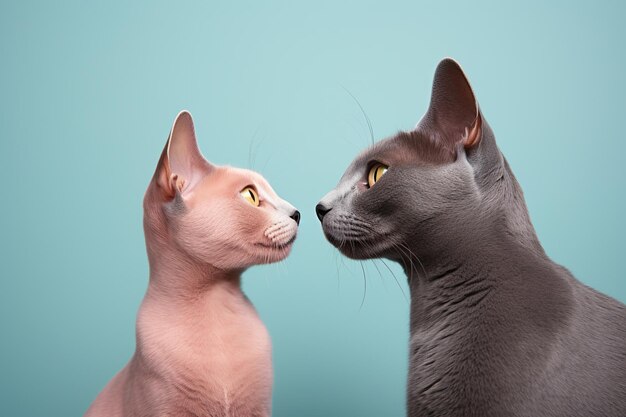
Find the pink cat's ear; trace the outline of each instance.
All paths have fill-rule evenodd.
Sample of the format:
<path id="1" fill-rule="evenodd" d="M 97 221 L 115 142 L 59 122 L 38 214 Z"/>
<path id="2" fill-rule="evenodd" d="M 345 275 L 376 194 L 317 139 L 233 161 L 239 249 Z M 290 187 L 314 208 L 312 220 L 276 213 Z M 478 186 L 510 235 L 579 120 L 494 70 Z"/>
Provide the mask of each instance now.
<path id="1" fill-rule="evenodd" d="M 190 113 L 182 110 L 176 117 L 168 139 L 158 164 L 154 180 L 165 196 L 171 198 L 178 193 L 183 193 L 192 189 L 203 178 L 209 173 L 212 168 L 211 164 L 203 157 L 198 147 L 192 118 Z"/>
<path id="2" fill-rule="evenodd" d="M 446 58 L 439 63 L 435 72 L 430 103 L 428 110 L 416 127 L 416 129 L 436 141 L 444 141 L 453 149 L 461 143 L 467 149 L 478 146 L 482 135 L 482 116 L 477 102 L 468 80 L 459 64 L 451 58 Z"/>

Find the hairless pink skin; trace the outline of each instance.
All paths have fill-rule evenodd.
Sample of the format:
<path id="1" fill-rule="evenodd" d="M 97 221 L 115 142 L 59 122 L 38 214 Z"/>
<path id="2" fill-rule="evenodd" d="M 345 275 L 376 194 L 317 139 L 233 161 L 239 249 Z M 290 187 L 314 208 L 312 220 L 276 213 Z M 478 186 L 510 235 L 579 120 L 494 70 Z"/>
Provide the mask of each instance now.
<path id="1" fill-rule="evenodd" d="M 87 411 L 85 416 L 269 416 L 271 412 L 272 373 L 270 337 L 252 305 L 242 292 L 240 285 L 241 273 L 252 265 L 280 261 L 288 255 L 297 232 L 297 222 L 292 217 L 296 209 L 279 197 L 259 174 L 247 170 L 213 165 L 203 158 L 197 146 L 192 119 L 188 112 L 183 111 L 177 117 L 153 178 L 144 197 L 144 228 L 150 268 L 149 285 L 138 314 L 136 325 L 136 350 L 131 360 L 107 385 Z M 242 197 L 239 192 L 247 186 L 253 186 L 259 195 L 260 204 L 257 208 Z"/>

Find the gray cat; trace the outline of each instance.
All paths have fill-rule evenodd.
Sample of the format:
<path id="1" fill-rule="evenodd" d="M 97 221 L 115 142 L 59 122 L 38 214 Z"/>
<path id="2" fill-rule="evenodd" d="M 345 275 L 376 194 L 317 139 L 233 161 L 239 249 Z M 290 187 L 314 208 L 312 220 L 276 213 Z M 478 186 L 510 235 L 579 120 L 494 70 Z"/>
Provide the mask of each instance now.
<path id="1" fill-rule="evenodd" d="M 471 88 L 459 64 L 447 58 L 437 66 L 429 109 L 413 131 L 399 133 L 372 146 L 353 160 L 337 186 L 315 207 L 327 239 L 347 257 L 356 259 L 389 258 L 402 264 L 411 290 L 410 349 L 407 397 L 408 416 L 626 416 L 626 306 L 580 283 L 566 269 L 550 260 L 539 242 L 528 215 L 521 188 L 496 144 L 494 134 L 482 115 Z"/>

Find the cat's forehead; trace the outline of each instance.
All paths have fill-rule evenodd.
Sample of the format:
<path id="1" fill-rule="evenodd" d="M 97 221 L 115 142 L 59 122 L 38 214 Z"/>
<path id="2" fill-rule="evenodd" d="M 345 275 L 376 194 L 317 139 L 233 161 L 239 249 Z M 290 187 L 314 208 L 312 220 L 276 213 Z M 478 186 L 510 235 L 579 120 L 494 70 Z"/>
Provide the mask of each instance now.
<path id="1" fill-rule="evenodd" d="M 396 134 L 396 136 L 384 139 L 375 143 L 361 152 L 354 160 L 354 164 L 360 164 L 358 165 L 366 164 L 374 160 L 383 162 L 390 159 L 397 159 L 400 157 L 407 156 L 411 151 L 410 146 L 402 140 Z"/>
<path id="2" fill-rule="evenodd" d="M 426 137 L 415 131 L 408 132 L 400 132 L 393 136 L 382 140 L 372 145 L 363 151 L 356 157 L 351 166 L 353 168 L 359 168 L 371 162 L 375 161 L 385 163 L 389 165 L 401 163 L 408 163 L 429 162 L 442 163 L 450 160 L 450 152 L 432 142 Z"/>
<path id="3" fill-rule="evenodd" d="M 246 169 L 227 166 L 222 166 L 217 168 L 219 169 L 222 180 L 225 180 L 234 184 L 243 185 L 253 185 L 262 190 L 275 194 L 275 193 L 268 181 L 260 174 L 254 171 Z"/>

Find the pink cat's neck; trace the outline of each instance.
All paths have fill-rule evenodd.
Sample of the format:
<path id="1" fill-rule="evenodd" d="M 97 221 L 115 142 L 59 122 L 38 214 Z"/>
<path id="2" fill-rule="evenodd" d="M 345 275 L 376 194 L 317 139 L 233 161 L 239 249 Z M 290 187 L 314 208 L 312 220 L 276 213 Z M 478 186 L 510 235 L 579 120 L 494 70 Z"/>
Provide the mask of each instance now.
<path id="1" fill-rule="evenodd" d="M 222 342 L 229 341 L 230 345 L 244 344 L 244 339 L 258 334 L 266 339 L 266 331 L 253 306 L 241 290 L 241 271 L 224 271 L 207 264 L 198 263 L 181 253 L 171 249 L 161 249 L 158 256 L 149 253 L 150 267 L 150 281 L 137 318 L 138 351 L 150 350 L 159 345 L 158 352 L 151 352 L 150 357 L 166 356 L 192 347 L 196 349 L 199 356 L 207 356 L 208 352 L 223 350 Z M 183 355 L 184 362 L 195 355 Z M 203 335 L 202 344 L 197 342 L 198 335 Z"/>
<path id="2" fill-rule="evenodd" d="M 205 334 L 208 345 L 203 349 L 209 349 L 213 340 L 223 340 L 223 333 L 230 333 L 232 329 L 247 329 L 240 334 L 249 334 L 257 329 L 265 333 L 265 327 L 260 320 L 254 307 L 241 290 L 241 271 L 224 271 L 209 264 L 196 262 L 173 247 L 160 247 L 157 254 L 148 252 L 150 265 L 150 282 L 139 312 L 137 322 L 137 334 L 139 345 L 144 346 L 144 341 L 157 339 L 166 344 L 172 344 L 171 349 L 164 349 L 174 351 L 186 339 L 194 339 L 197 334 Z"/>
<path id="3" fill-rule="evenodd" d="M 149 253 L 150 265 L 150 283 L 137 317 L 137 341 L 136 352 L 128 367 L 128 381 L 123 390 L 135 389 L 135 381 L 140 381 L 133 395 L 135 401 L 143 404 L 146 381 L 151 381 L 150 390 L 151 398 L 163 399 L 165 405 L 184 403 L 188 409 L 194 409 L 197 415 L 211 415 L 206 408 L 225 409 L 235 399 L 243 398 L 256 407 L 269 411 L 272 385 L 271 342 L 266 329 L 252 305 L 241 291 L 241 271 L 224 271 L 210 265 L 195 263 L 183 254 L 161 248 L 157 257 Z M 202 392 L 202 401 L 197 402 L 194 396 L 182 395 L 175 387 L 187 387 L 193 392 Z M 176 409 L 175 416 L 181 413 Z"/>
<path id="4" fill-rule="evenodd" d="M 241 275 L 242 271 L 238 270 L 225 271 L 207 263 L 201 263 L 191 259 L 185 254 L 173 249 L 163 247 L 158 250 L 158 254 L 148 252 L 150 268 L 150 280 L 146 297 L 146 301 L 152 301 L 159 304 L 191 306 L 202 299 L 208 297 L 214 292 L 218 292 L 235 297 L 243 297 L 241 290 Z"/>

